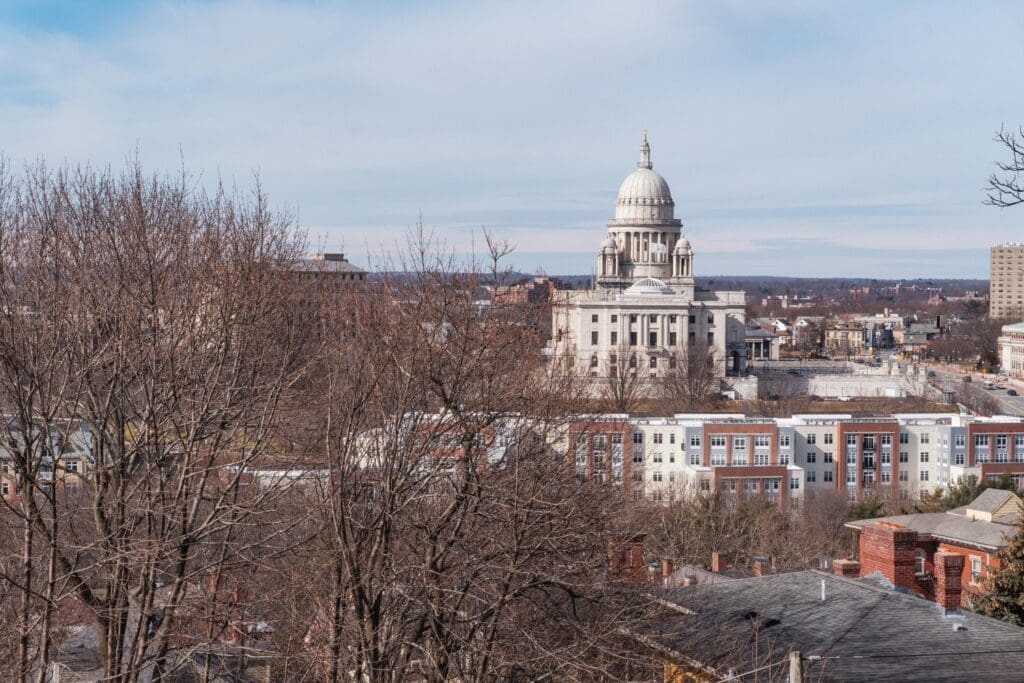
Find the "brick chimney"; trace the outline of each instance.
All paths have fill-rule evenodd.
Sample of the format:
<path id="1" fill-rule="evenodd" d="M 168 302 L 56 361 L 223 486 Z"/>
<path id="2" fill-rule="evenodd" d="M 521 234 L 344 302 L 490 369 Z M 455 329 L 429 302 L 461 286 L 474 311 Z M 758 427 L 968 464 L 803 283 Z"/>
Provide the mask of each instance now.
<path id="1" fill-rule="evenodd" d="M 756 556 L 753 561 L 753 569 L 755 576 L 764 576 L 770 573 L 768 558 L 761 556 Z"/>
<path id="2" fill-rule="evenodd" d="M 964 555 L 943 551 L 937 551 L 934 555 L 935 595 L 936 602 L 947 612 L 956 612 L 961 608 L 962 575 L 964 564 Z"/>
<path id="3" fill-rule="evenodd" d="M 728 563 L 724 555 L 714 550 L 711 555 L 711 571 L 714 573 L 720 573 L 724 571 L 728 568 Z"/>
<path id="4" fill-rule="evenodd" d="M 912 591 L 917 587 L 914 573 L 917 545 L 917 532 L 901 525 L 889 522 L 876 522 L 862 528 L 860 542 L 861 575 L 867 575 L 878 571 L 897 588 Z"/>
<path id="5" fill-rule="evenodd" d="M 608 555 L 608 571 L 611 578 L 627 581 L 643 582 L 646 576 L 643 545 L 645 536 L 641 533 L 633 536 L 609 542 Z"/>
<path id="6" fill-rule="evenodd" d="M 669 558 L 662 558 L 662 578 L 667 579 L 672 575 L 674 571 L 673 561 Z"/>
<path id="7" fill-rule="evenodd" d="M 846 559 L 841 559 L 833 561 L 833 570 L 836 575 L 851 578 L 858 578 L 860 575 L 861 565 L 858 561 Z"/>

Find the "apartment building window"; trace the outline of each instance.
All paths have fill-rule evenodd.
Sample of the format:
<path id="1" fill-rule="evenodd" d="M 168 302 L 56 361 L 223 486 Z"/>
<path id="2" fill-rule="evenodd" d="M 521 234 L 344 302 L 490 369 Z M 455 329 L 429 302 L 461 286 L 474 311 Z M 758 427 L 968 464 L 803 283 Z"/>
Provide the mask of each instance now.
<path id="1" fill-rule="evenodd" d="M 701 438 L 699 434 L 694 434 L 690 436 L 689 442 L 690 446 L 695 448 L 700 447 L 701 443 Z"/>
<path id="2" fill-rule="evenodd" d="M 892 442 L 892 438 L 891 434 L 886 433 L 881 435 L 881 446 L 891 446 Z"/>
<path id="3" fill-rule="evenodd" d="M 970 557 L 971 565 L 970 584 L 977 584 L 981 582 L 982 568 L 982 561 L 980 557 L 972 556 Z"/>
<path id="4" fill-rule="evenodd" d="M 824 444 L 829 445 L 833 444 L 833 434 L 831 433 L 827 433 L 825 434 L 824 435 Z"/>
<path id="5" fill-rule="evenodd" d="M 891 464 L 891 452 L 885 451 L 880 454 L 880 460 L 883 465 Z"/>
<path id="6" fill-rule="evenodd" d="M 722 451 L 712 451 L 710 461 L 711 466 L 720 466 L 725 465 L 725 453 Z"/>
<path id="7" fill-rule="evenodd" d="M 891 472 L 887 470 L 882 470 L 880 473 L 880 481 L 883 483 L 891 483 Z"/>
<path id="8" fill-rule="evenodd" d="M 700 479 L 700 491 L 710 491 L 710 481 L 707 479 Z"/>
<path id="9" fill-rule="evenodd" d="M 755 435 L 755 447 L 762 448 L 769 448 L 770 446 L 771 440 L 769 435 Z"/>
<path id="10" fill-rule="evenodd" d="M 642 450 L 636 450 L 633 454 L 633 462 L 639 464 L 643 462 L 643 454 Z"/>
<path id="11" fill-rule="evenodd" d="M 928 463 L 930 457 L 929 452 L 925 451 L 921 451 L 919 455 L 920 461 L 922 463 Z"/>
<path id="12" fill-rule="evenodd" d="M 689 462 L 691 466 L 699 466 L 701 463 L 701 455 L 696 453 L 691 453 L 689 458 Z"/>
<path id="13" fill-rule="evenodd" d="M 976 434 L 975 437 L 975 446 L 977 447 L 988 448 L 988 435 L 984 434 Z"/>
<path id="14" fill-rule="evenodd" d="M 899 443 L 902 445 L 909 444 L 909 433 L 905 432 L 901 432 L 899 436 Z"/>
<path id="15" fill-rule="evenodd" d="M 7 497 L 9 494 L 9 483 L 5 481 L 0 484 L 0 495 Z"/>
<path id="16" fill-rule="evenodd" d="M 957 447 L 964 447 L 966 439 L 965 438 L 965 434 L 961 433 L 956 433 L 954 442 Z"/>
<path id="17" fill-rule="evenodd" d="M 747 440 L 745 436 L 733 436 L 733 450 L 746 450 L 747 446 Z"/>
<path id="18" fill-rule="evenodd" d="M 922 576 L 926 574 L 925 565 L 926 567 L 926 555 L 924 550 L 918 548 L 915 552 L 915 575 Z"/>
<path id="19" fill-rule="evenodd" d="M 816 471 L 806 471 L 806 479 L 808 483 L 816 483 Z"/>
<path id="20" fill-rule="evenodd" d="M 755 459 L 754 464 L 760 466 L 764 466 L 768 465 L 769 455 L 768 453 L 755 453 Z M 780 464 L 788 464 L 788 454 L 781 454 L 780 457 Z"/>
<path id="21" fill-rule="evenodd" d="M 597 346 L 599 342 L 598 335 L 600 334 L 596 331 L 592 331 L 591 336 L 591 345 L 596 346 Z"/>
<path id="22" fill-rule="evenodd" d="M 638 470 L 634 470 L 632 473 L 632 480 L 635 482 L 642 482 L 643 476 L 642 471 Z"/>
<path id="23" fill-rule="evenodd" d="M 856 470 L 848 470 L 846 474 L 846 484 L 856 484 Z"/>
<path id="24" fill-rule="evenodd" d="M 643 444 L 643 432 L 638 431 L 633 433 L 633 444 Z"/>
<path id="25" fill-rule="evenodd" d="M 790 477 L 790 490 L 800 489 L 800 479 L 796 477 Z"/>
<path id="26" fill-rule="evenodd" d="M 816 453 L 810 452 L 809 451 L 806 455 L 805 459 L 807 463 L 815 463 L 816 461 Z"/>
<path id="27" fill-rule="evenodd" d="M 671 444 L 675 444 L 676 442 L 676 437 L 675 433 L 669 433 L 669 443 Z"/>
<path id="28" fill-rule="evenodd" d="M 598 314 L 592 314 L 592 323 L 597 323 L 599 322 L 599 318 Z"/>
<path id="29" fill-rule="evenodd" d="M 900 482 L 906 482 L 909 480 L 908 473 L 904 470 L 900 470 L 898 474 L 898 478 Z"/>
<path id="30" fill-rule="evenodd" d="M 9 463 L 5 461 L 5 462 L 0 463 L 0 471 L 4 474 L 8 474 L 9 472 Z"/>
<path id="31" fill-rule="evenodd" d="M 924 482 L 929 480 L 929 472 L 926 470 L 922 470 L 919 474 L 920 481 Z"/>
<path id="32" fill-rule="evenodd" d="M 816 444 L 816 434 L 812 433 L 809 433 L 806 438 L 808 445 L 812 445 Z"/>
<path id="33" fill-rule="evenodd" d="M 726 436 L 723 434 L 716 434 L 710 436 L 710 446 L 713 448 L 724 448 L 726 445 Z"/>
<path id="34" fill-rule="evenodd" d="M 855 446 L 857 442 L 857 434 L 848 434 L 845 441 L 847 446 Z"/>
<path id="35" fill-rule="evenodd" d="M 823 463 L 829 464 L 834 462 L 834 458 L 833 453 L 829 452 L 823 453 Z"/>
<path id="36" fill-rule="evenodd" d="M 955 465 L 965 465 L 965 453 L 959 452 L 954 454 L 953 460 Z"/>
<path id="37" fill-rule="evenodd" d="M 791 443 L 790 435 L 786 434 L 783 434 L 779 436 L 780 446 L 785 447 L 789 447 Z"/>
<path id="38" fill-rule="evenodd" d="M 909 463 L 909 455 L 908 451 L 899 451 L 899 463 Z"/>
<path id="39" fill-rule="evenodd" d="M 662 433 L 654 433 L 653 436 L 653 443 L 656 444 L 662 444 L 663 442 L 663 437 Z"/>
<path id="40" fill-rule="evenodd" d="M 662 473 L 659 471 L 656 471 L 652 472 L 652 481 L 657 482 L 662 482 L 663 480 Z"/>
<path id="41" fill-rule="evenodd" d="M 660 452 L 656 452 L 652 454 L 652 462 L 657 463 L 659 464 L 663 462 L 663 457 L 661 453 Z"/>
<path id="42" fill-rule="evenodd" d="M 823 472 L 823 482 L 833 482 L 833 472 L 829 470 L 827 470 Z"/>
<path id="43" fill-rule="evenodd" d="M 930 442 L 930 435 L 927 433 L 922 433 L 920 436 L 920 443 L 923 444 L 929 444 Z"/>

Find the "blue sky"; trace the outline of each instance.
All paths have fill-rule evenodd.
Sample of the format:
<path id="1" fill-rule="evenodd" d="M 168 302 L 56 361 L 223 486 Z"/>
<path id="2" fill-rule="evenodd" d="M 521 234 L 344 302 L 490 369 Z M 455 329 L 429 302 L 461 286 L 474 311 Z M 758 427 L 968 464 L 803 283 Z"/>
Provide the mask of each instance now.
<path id="1" fill-rule="evenodd" d="M 418 216 L 455 251 L 469 250 L 482 225 L 518 246 L 512 262 L 526 272 L 589 273 L 620 183 L 636 162 L 641 128 L 649 129 L 655 168 L 669 181 L 701 274 L 903 277 L 987 277 L 987 246 L 1024 237 L 1024 209 L 1002 211 L 982 205 L 984 181 L 1003 152 L 991 139 L 996 128 L 1024 124 L 1024 89 L 1018 85 L 1024 58 L 1024 3 L 1016 2 L 601 2 L 146 2 L 7 2 L 0 3 L 0 151 L 12 161 L 120 163 L 136 149 L 149 170 L 175 170 L 182 163 L 211 182 L 219 176 L 248 184 L 256 171 L 275 204 L 295 211 L 313 240 L 366 265 L 401 243 Z"/>

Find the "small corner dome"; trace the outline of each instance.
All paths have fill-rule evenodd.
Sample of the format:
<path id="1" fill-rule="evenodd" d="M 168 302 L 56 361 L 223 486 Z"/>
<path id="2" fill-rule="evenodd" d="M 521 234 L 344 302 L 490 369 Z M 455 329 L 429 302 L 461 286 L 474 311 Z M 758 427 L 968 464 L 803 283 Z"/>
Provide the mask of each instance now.
<path id="1" fill-rule="evenodd" d="M 674 250 L 675 254 L 685 254 L 692 253 L 692 249 L 690 244 L 685 237 L 681 237 L 676 243 Z"/>
<path id="2" fill-rule="evenodd" d="M 601 250 L 611 250 L 618 251 L 618 246 L 613 236 L 609 235 L 601 244 Z"/>
<path id="3" fill-rule="evenodd" d="M 651 277 L 645 277 L 638 280 L 627 289 L 625 290 L 624 294 L 629 295 L 672 294 L 674 290 L 661 280 Z"/>

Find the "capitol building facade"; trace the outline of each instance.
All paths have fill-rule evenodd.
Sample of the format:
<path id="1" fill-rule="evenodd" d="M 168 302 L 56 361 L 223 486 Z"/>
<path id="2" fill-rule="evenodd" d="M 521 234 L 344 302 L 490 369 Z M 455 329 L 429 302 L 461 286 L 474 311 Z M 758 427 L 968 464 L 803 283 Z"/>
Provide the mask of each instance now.
<path id="1" fill-rule="evenodd" d="M 744 293 L 740 291 L 707 291 L 694 285 L 694 250 L 682 231 L 668 184 L 652 167 L 650 149 L 645 132 L 637 167 L 620 185 L 613 218 L 607 222 L 608 232 L 598 251 L 595 289 L 571 291 L 553 307 L 551 355 L 578 372 L 599 379 L 627 373 L 655 379 L 670 374 L 689 353 L 711 353 L 718 377 L 746 374 Z"/>

